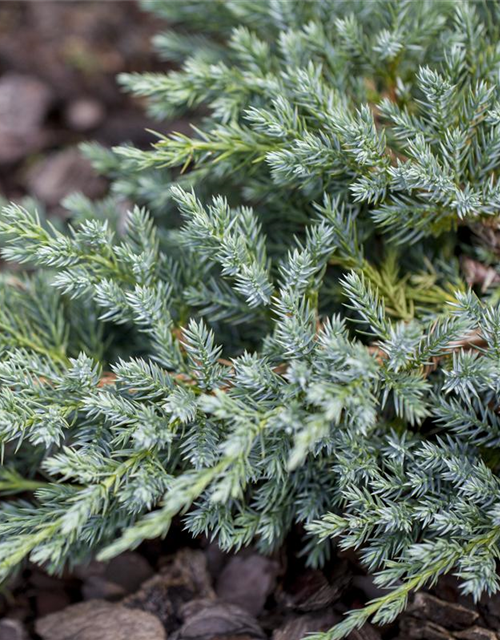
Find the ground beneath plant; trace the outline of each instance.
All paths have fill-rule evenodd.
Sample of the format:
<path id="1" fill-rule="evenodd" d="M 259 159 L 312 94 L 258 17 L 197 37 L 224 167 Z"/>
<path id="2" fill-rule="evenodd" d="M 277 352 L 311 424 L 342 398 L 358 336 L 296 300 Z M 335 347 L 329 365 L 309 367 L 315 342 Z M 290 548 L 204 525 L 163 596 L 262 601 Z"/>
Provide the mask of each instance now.
<path id="1" fill-rule="evenodd" d="M 29 564 L 2 589 L 0 596 L 0 640 L 263 640 L 299 640 L 312 631 L 328 630 L 349 609 L 359 607 L 379 593 L 352 555 L 338 555 L 322 571 L 306 568 L 292 537 L 276 555 L 267 558 L 250 548 L 237 554 L 223 554 L 215 544 L 202 539 L 192 541 L 175 527 L 164 542 L 151 542 L 106 564 L 94 561 L 55 578 Z M 157 22 L 141 12 L 134 2 L 50 2 L 39 0 L 35 2 L 0 2 L 0 194 L 12 200 L 34 195 L 52 215 L 62 215 L 59 200 L 75 190 L 92 197 L 104 195 L 108 184 L 96 175 L 75 149 L 81 140 L 93 139 L 109 146 L 127 141 L 146 148 L 153 139 L 145 128 L 164 129 L 144 116 L 142 105 L 121 93 L 113 79 L 118 72 L 162 69 L 151 50 L 150 38 L 158 29 Z M 444 579 L 432 593 L 422 593 L 413 598 L 408 609 L 394 625 L 381 629 L 367 626 L 349 637 L 355 640 L 375 640 L 395 638 L 402 640 L 491 640 L 500 638 L 500 596 L 476 605 L 461 596 L 453 579 Z M 186 123 L 179 121 L 171 128 L 186 129 Z"/>
<path id="2" fill-rule="evenodd" d="M 18 199 L 23 196 L 34 196 L 52 213 L 61 213 L 58 204 L 64 196 L 74 191 L 80 191 L 91 197 L 100 197 L 106 192 L 106 182 L 97 176 L 75 148 L 82 140 L 95 140 L 109 147 L 127 141 L 146 148 L 155 138 L 146 128 L 164 131 L 164 126 L 147 118 L 139 101 L 124 94 L 115 81 L 116 75 L 123 71 L 156 70 L 166 68 L 157 59 L 151 47 L 151 37 L 158 32 L 158 20 L 141 11 L 136 2 L 116 0 L 109 2 L 77 1 L 67 2 L 40 0 L 34 2 L 0 0 L 0 195 L 10 199 Z M 176 123 L 176 127 L 185 127 L 186 123 Z"/>
<path id="3" fill-rule="evenodd" d="M 58 577 L 51 577 L 37 567 L 28 566 L 11 581 L 1 599 L 0 640 L 166 640 L 302 640 L 309 632 L 326 630 L 341 619 L 346 610 L 359 607 L 380 593 L 360 568 L 354 557 L 339 554 L 322 571 L 307 568 L 299 557 L 292 540 L 273 556 L 265 556 L 250 548 L 235 554 L 223 553 L 215 544 L 203 539 L 189 540 L 178 527 L 165 540 L 144 544 L 138 551 L 125 553 L 107 563 L 93 561 Z M 352 640 L 379 640 L 392 638 L 402 640 L 494 640 L 500 637 L 500 597 L 474 605 L 460 594 L 453 579 L 444 579 L 433 592 L 420 593 L 413 597 L 407 610 L 396 623 L 381 629 L 368 625 L 348 636 Z"/>

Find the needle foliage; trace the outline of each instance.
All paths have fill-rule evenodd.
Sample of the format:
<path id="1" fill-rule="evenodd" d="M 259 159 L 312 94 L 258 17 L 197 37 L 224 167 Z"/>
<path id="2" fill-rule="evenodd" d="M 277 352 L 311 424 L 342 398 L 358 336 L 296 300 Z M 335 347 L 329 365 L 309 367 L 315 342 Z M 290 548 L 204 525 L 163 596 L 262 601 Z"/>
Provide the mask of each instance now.
<path id="1" fill-rule="evenodd" d="M 55 228 L 29 206 L 7 205 L 0 218 L 4 259 L 29 266 L 27 274 L 4 271 L 0 284 L 0 438 L 3 452 L 0 563 L 2 577 L 27 558 L 55 571 L 97 552 L 104 559 L 165 533 L 178 515 L 192 534 L 207 533 L 228 550 L 254 543 L 264 552 L 279 546 L 293 527 L 303 531 L 304 555 L 313 567 L 326 563 L 334 545 L 354 550 L 385 593 L 318 638 L 335 640 L 369 620 L 386 624 L 405 608 L 409 594 L 451 571 L 474 599 L 500 589 L 496 566 L 500 551 L 500 222 L 500 10 L 496 2 L 375 0 L 150 0 L 145 4 L 170 26 L 154 39 L 160 55 L 175 71 L 120 76 L 124 89 L 147 99 L 151 113 L 160 120 L 190 118 L 193 134 L 159 135 L 151 149 L 85 147 L 84 152 L 111 181 L 110 197 L 96 204 L 77 194 L 64 203 L 71 217 L 68 229 Z"/>

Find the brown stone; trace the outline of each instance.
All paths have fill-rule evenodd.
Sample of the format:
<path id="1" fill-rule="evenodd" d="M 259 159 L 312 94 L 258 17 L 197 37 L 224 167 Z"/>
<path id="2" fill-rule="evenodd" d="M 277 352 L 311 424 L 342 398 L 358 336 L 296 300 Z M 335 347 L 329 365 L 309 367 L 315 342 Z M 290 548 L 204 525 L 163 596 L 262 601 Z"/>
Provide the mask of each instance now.
<path id="1" fill-rule="evenodd" d="M 94 600 L 73 605 L 59 612 L 40 618 L 36 623 L 36 632 L 44 640 L 109 640 L 166 640 L 167 636 L 161 623 L 156 617 L 144 611 L 130 610 L 120 605 L 98 600 Z"/>
<path id="2" fill-rule="evenodd" d="M 453 640 L 454 636 L 446 629 L 434 623 L 413 618 L 403 618 L 401 625 L 400 635 L 398 637 L 399 640 Z"/>
<path id="3" fill-rule="evenodd" d="M 459 604 L 448 602 L 424 592 L 420 592 L 415 595 L 413 602 L 408 610 L 409 614 L 420 619 L 425 619 L 445 628 L 451 630 L 462 630 L 474 625 L 480 615 L 477 611 L 463 606 Z"/>
<path id="4" fill-rule="evenodd" d="M 185 622 L 171 640 L 214 640 L 214 638 L 222 638 L 226 640 L 228 636 L 248 637 L 254 640 L 260 640 L 266 637 L 256 619 L 246 611 L 236 605 L 209 600 L 194 600 L 185 605 L 182 612 Z"/>
<path id="5" fill-rule="evenodd" d="M 89 600 L 102 599 L 110 601 L 116 601 L 120 600 L 128 594 L 123 587 L 101 576 L 95 575 L 97 576 L 91 576 L 84 581 L 81 590 L 83 600 Z"/>
<path id="6" fill-rule="evenodd" d="M 5 618 L 0 621 L 0 640 L 28 640 L 28 635 L 26 630 L 22 622 L 16 619 L 9 618 Z"/>
<path id="7" fill-rule="evenodd" d="M 81 98 L 71 102 L 67 107 L 65 113 L 65 118 L 69 127 L 77 131 L 86 132 L 96 128 L 101 124 L 105 116 L 105 111 L 101 102 L 91 98 Z"/>
<path id="8" fill-rule="evenodd" d="M 50 207 L 56 206 L 68 195 L 75 192 L 80 192 L 91 198 L 97 198 L 104 194 L 106 185 L 105 181 L 97 175 L 91 165 L 80 153 L 75 147 L 52 154 L 36 163 L 31 169 L 27 178 L 27 186 L 31 194 Z"/>
<path id="9" fill-rule="evenodd" d="M 231 558 L 222 571 L 217 581 L 216 588 L 217 597 L 226 602 L 238 605 L 253 615 L 258 616 L 263 610 L 267 597 L 275 588 L 279 565 L 276 561 L 258 554 L 238 555 Z"/>
<path id="10" fill-rule="evenodd" d="M 39 150 L 45 139 L 42 126 L 53 98 L 50 88 L 38 79 L 32 76 L 13 73 L 9 73 L 0 78 L 0 164 L 8 164 L 17 162 L 30 153 Z"/>

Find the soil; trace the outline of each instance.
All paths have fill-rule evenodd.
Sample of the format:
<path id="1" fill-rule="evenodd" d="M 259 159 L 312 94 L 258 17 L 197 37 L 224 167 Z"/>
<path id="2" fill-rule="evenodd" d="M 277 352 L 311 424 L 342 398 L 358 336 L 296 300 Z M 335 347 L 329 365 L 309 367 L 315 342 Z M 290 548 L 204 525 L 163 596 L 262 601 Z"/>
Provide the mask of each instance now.
<path id="1" fill-rule="evenodd" d="M 359 565 L 355 557 L 348 554 L 337 554 L 322 571 L 306 567 L 299 555 L 293 535 L 275 555 L 264 556 L 251 547 L 236 554 L 222 552 L 216 544 L 203 538 L 191 540 L 178 522 L 165 541 L 146 542 L 137 551 L 124 553 L 108 563 L 93 561 L 57 577 L 49 576 L 38 567 L 27 565 L 7 586 L 0 601 L 0 640 L 11 640 L 301 640 L 312 632 L 329 630 L 350 609 L 359 607 L 380 593 Z M 348 636 L 352 640 L 495 640 L 500 639 L 500 598 L 493 598 L 474 605 L 470 599 L 461 596 L 456 581 L 445 577 L 432 592 L 421 592 L 412 597 L 408 609 L 394 624 L 381 628 L 368 625 Z"/>
<path id="2" fill-rule="evenodd" d="M 90 196 L 101 196 L 106 187 L 73 149 L 83 140 L 94 140 L 109 146 L 128 141 L 142 148 L 147 147 L 154 138 L 146 129 L 164 130 L 161 124 L 148 120 L 140 101 L 124 94 L 114 80 L 118 73 L 145 70 L 152 71 L 166 68 L 157 59 L 151 47 L 151 38 L 158 30 L 158 20 L 140 10 L 136 2 L 116 0 L 110 1 L 5 1 L 0 1 L 0 193 L 12 200 L 26 195 L 35 196 L 50 209 L 54 209 L 61 197 L 74 190 L 83 191 Z"/>
<path id="3" fill-rule="evenodd" d="M 251 548 L 234 555 L 221 552 L 215 543 L 187 538 L 180 526 L 174 527 L 165 541 L 152 541 L 105 564 L 94 561 L 53 578 L 36 566 L 27 565 L 5 586 L 0 595 L 0 640 L 260 640 L 300 640 L 311 632 L 329 629 L 347 610 L 358 607 L 380 593 L 352 555 L 339 554 L 321 571 L 307 568 L 299 555 L 294 536 L 272 557 L 263 556 Z M 67 193 L 78 190 L 94 198 L 104 194 L 107 186 L 74 149 L 81 140 L 94 139 L 108 146 L 128 141 L 145 148 L 154 138 L 144 130 L 149 127 L 163 132 L 162 126 L 147 119 L 140 103 L 121 93 L 113 78 L 120 72 L 164 69 L 153 54 L 149 40 L 158 29 L 158 22 L 142 12 L 132 1 L 67 2 L 39 0 L 35 2 L 0 1 L 0 195 L 12 199 L 35 195 L 53 215 L 60 215 L 57 204 Z M 455 580 L 446 577 L 432 592 L 418 593 L 395 624 L 380 629 L 368 625 L 350 635 L 351 640 L 492 640 L 500 638 L 500 596 L 475 604 L 461 596 Z M 471 279 L 478 277 L 476 265 L 470 264 Z"/>

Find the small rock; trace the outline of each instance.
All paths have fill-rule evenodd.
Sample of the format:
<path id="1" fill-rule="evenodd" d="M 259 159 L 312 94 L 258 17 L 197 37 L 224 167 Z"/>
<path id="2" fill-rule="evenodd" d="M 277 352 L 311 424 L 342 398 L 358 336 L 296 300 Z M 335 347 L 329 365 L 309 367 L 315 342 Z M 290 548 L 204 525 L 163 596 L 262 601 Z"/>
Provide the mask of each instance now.
<path id="1" fill-rule="evenodd" d="M 143 611 L 132 611 L 120 605 L 110 603 L 103 601 L 95 600 L 69 606 L 65 609 L 57 613 L 51 614 L 37 620 L 35 627 L 37 633 L 44 640 L 166 640 L 165 631 L 159 620 L 155 616 Z"/>
<path id="2" fill-rule="evenodd" d="M 213 640 L 217 638 L 227 640 L 228 637 L 234 636 L 238 637 L 245 636 L 253 640 L 258 640 L 266 637 L 256 619 L 246 611 L 236 605 L 208 600 L 193 600 L 185 605 L 182 612 L 185 621 L 181 628 L 172 636 L 170 640 Z"/>
<path id="3" fill-rule="evenodd" d="M 408 618 L 404 617 L 400 625 L 400 635 L 398 636 L 398 640 L 453 640 L 454 636 L 444 628 L 434 623 L 423 620 L 418 620 L 415 618 Z"/>
<path id="4" fill-rule="evenodd" d="M 412 605 L 408 609 L 408 614 L 417 618 L 428 620 L 438 625 L 450 630 L 462 630 L 474 625 L 479 616 L 478 612 L 458 604 L 444 601 L 436 597 L 424 592 L 420 592 L 415 595 Z"/>
<path id="5" fill-rule="evenodd" d="M 80 192 L 92 199 L 101 196 L 105 193 L 106 184 L 104 180 L 96 174 L 90 163 L 74 147 L 54 153 L 35 164 L 30 171 L 27 178 L 27 186 L 32 195 L 39 199 L 50 207 L 58 205 L 64 197 L 74 192 Z"/>
<path id="6" fill-rule="evenodd" d="M 30 153 L 40 149 L 45 139 L 42 126 L 53 98 L 52 93 L 48 86 L 35 77 L 12 73 L 0 77 L 0 164 L 7 164 L 17 162 Z"/>
<path id="7" fill-rule="evenodd" d="M 0 620 L 0 640 L 28 640 L 28 635 L 26 630 L 23 625 L 19 620 L 7 618 L 3 618 L 5 619 Z"/>
<path id="8" fill-rule="evenodd" d="M 10 129 L 14 129 L 20 132 L 24 128 L 34 129 L 40 126 L 45 118 L 49 107 L 52 101 L 52 93 L 48 86 L 36 77 L 13 73 L 7 73 L 0 78 L 0 106 L 1 126 Z"/>
<path id="9" fill-rule="evenodd" d="M 475 626 L 468 629 L 454 634 L 454 638 L 458 640 L 498 640 L 498 635 L 494 631 L 482 628 L 483 627 Z"/>
<path id="10" fill-rule="evenodd" d="M 105 111 L 102 103 L 94 99 L 88 98 L 81 98 L 71 102 L 67 107 L 65 113 L 65 119 L 69 127 L 80 132 L 86 132 L 96 128 L 101 124 L 105 116 Z"/>
<path id="11" fill-rule="evenodd" d="M 123 587 L 126 591 L 131 593 L 136 591 L 142 583 L 154 576 L 154 572 L 151 566 L 145 558 L 138 553 L 130 552 L 126 552 L 116 557 L 106 564 L 104 575 L 107 579 Z"/>
<path id="12" fill-rule="evenodd" d="M 83 600 L 89 600 L 102 599 L 110 601 L 118 601 L 125 597 L 127 593 L 123 587 L 100 576 L 96 575 L 97 576 L 91 576 L 85 580 L 81 589 Z"/>
<path id="13" fill-rule="evenodd" d="M 231 558 L 222 571 L 217 581 L 216 588 L 216 593 L 218 597 L 226 602 L 238 605 L 253 615 L 258 616 L 263 610 L 267 597 L 274 589 L 279 568 L 279 564 L 275 561 L 257 554 L 246 555 L 238 555 Z"/>

